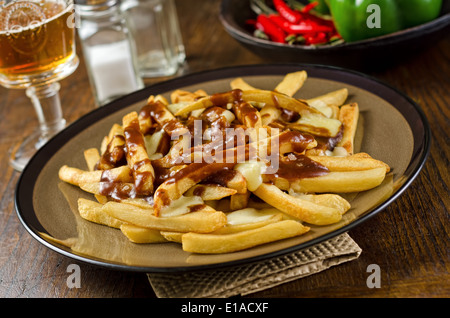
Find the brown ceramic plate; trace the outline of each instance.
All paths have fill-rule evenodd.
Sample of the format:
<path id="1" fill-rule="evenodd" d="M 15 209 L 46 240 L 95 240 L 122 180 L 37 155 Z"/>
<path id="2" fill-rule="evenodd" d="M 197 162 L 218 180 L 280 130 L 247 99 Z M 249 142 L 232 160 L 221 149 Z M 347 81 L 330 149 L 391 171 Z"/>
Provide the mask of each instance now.
<path id="1" fill-rule="evenodd" d="M 382 83 L 362 74 L 338 68 L 313 65 L 289 64 L 275 64 L 226 68 L 189 75 L 151 86 L 113 102 L 88 114 L 69 126 L 45 145 L 33 158 L 23 172 L 17 186 L 15 201 L 17 214 L 22 223 L 32 236 L 50 249 L 77 260 L 116 269 L 149 272 L 182 271 L 222 267 L 252 262 L 285 254 L 317 243 L 347 231 L 385 208 L 405 190 L 421 170 L 429 151 L 430 133 L 427 121 L 419 107 L 406 96 Z M 273 89 L 286 73 L 306 69 L 309 78 L 296 97 L 308 98 L 344 87 L 349 89 L 349 101 L 359 102 L 362 117 L 358 129 L 358 138 L 361 142 L 361 150 L 389 164 L 393 172 L 379 188 L 347 197 L 353 206 L 339 223 L 330 226 L 314 227 L 306 235 L 259 246 L 248 250 L 220 255 L 196 255 L 182 251 L 180 245 L 173 243 L 149 244 L 142 245 L 131 243 L 119 230 L 88 222 L 80 217 L 76 208 L 76 202 L 79 197 L 94 198 L 77 188 L 62 182 L 58 179 L 58 170 L 63 164 L 86 169 L 82 150 L 92 147 L 99 147 L 102 139 L 113 123 L 120 122 L 123 115 L 132 110 L 139 110 L 149 95 L 162 94 L 167 96 L 172 91 L 179 88 L 189 90 L 203 89 L 210 93 L 228 91 L 230 80 L 236 77 L 243 77 L 252 85 L 265 89 Z M 61 240 L 72 239 L 77 244 L 71 249 L 52 240 L 48 236 Z"/>

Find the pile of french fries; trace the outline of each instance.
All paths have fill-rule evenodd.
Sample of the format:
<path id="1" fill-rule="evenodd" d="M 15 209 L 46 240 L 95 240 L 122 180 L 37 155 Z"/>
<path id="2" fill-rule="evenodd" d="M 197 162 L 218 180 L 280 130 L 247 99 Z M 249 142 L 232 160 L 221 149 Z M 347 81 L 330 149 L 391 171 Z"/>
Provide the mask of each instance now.
<path id="1" fill-rule="evenodd" d="M 306 100 L 293 97 L 308 79 L 305 70 L 287 74 L 273 90 L 263 90 L 251 86 L 241 78 L 232 79 L 229 91 L 210 95 L 202 90 L 191 92 L 180 90 L 173 91 L 168 99 L 161 95 L 149 97 L 145 106 L 139 111 L 132 111 L 124 116 L 121 123 L 114 124 L 98 148 L 86 149 L 84 153 L 87 168 L 62 166 L 59 171 L 59 178 L 93 195 L 92 199 L 78 198 L 78 211 L 83 219 L 118 229 L 133 243 L 150 243 L 177 242 L 184 251 L 194 253 L 229 253 L 307 233 L 313 226 L 323 226 L 339 222 L 352 205 L 341 194 L 365 191 L 380 185 L 389 171 L 389 166 L 365 153 L 356 153 L 354 143 L 359 114 L 358 103 L 346 104 L 349 91 L 345 88 Z M 198 119 L 205 125 L 201 128 L 224 130 L 228 128 L 261 129 L 267 132 L 263 137 L 250 134 L 242 144 L 218 148 L 210 138 L 203 138 L 201 143 L 192 145 L 188 132 L 192 132 L 192 121 Z M 209 149 L 231 156 L 231 161 L 204 162 L 201 155 Z M 268 172 L 268 155 L 288 165 L 288 174 L 277 171 Z M 306 161 L 321 172 L 313 175 L 301 165 Z M 266 150 L 273 140 L 277 140 L 278 149 Z M 256 149 L 256 155 L 249 159 L 247 155 L 249 149 Z M 243 149 L 244 157 L 237 160 L 238 149 Z M 296 173 L 297 166 L 304 174 Z"/>

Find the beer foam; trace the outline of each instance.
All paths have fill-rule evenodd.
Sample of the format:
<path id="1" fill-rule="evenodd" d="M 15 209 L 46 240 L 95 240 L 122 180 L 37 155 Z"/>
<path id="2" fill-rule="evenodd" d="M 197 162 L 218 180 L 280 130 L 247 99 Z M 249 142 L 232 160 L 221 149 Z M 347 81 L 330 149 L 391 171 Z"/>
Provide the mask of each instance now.
<path id="1" fill-rule="evenodd" d="M 33 1 L 25 2 L 13 2 L 4 7 L 0 14 L 0 35 L 4 34 L 8 35 L 15 34 L 28 30 L 32 30 L 48 23 L 53 20 L 57 19 L 69 11 L 72 11 L 74 6 L 71 4 L 65 8 L 65 0 L 56 0 L 54 1 L 47 1 L 43 3 L 34 3 Z M 34 17 L 22 11 L 20 14 L 25 14 L 24 18 L 28 18 L 30 21 L 26 26 L 18 25 L 11 26 L 16 29 L 8 29 L 8 23 L 13 13 L 24 8 L 31 10 L 35 16 L 41 20 L 31 20 Z"/>

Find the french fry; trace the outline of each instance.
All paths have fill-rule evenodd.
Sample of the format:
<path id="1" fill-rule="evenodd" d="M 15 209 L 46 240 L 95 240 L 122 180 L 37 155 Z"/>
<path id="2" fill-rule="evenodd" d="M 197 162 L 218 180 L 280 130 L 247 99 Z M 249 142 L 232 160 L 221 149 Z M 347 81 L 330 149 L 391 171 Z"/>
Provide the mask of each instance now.
<path id="1" fill-rule="evenodd" d="M 356 132 L 359 114 L 359 107 L 357 103 L 353 103 L 351 104 L 345 105 L 340 108 L 339 116 L 339 120 L 343 123 L 343 134 L 342 139 L 338 142 L 337 146 L 345 148 L 349 154 L 354 154 L 354 140 Z"/>
<path id="2" fill-rule="evenodd" d="M 270 219 L 254 222 L 244 224 L 234 225 L 227 225 L 211 233 L 212 234 L 221 234 L 219 235 L 229 234 L 246 231 L 262 227 L 268 224 L 278 222 L 282 220 L 283 220 L 283 214 L 276 214 L 278 215 L 273 215 Z"/>
<path id="3" fill-rule="evenodd" d="M 117 135 L 113 135 L 103 152 L 96 165 L 98 170 L 105 170 L 113 168 L 120 165 L 121 161 L 125 159 L 126 154 L 125 153 L 125 139 L 123 135 L 115 134 Z"/>
<path id="4" fill-rule="evenodd" d="M 119 135 L 123 136 L 123 130 L 122 126 L 116 123 L 114 123 L 111 128 L 108 134 L 108 143 L 115 137 L 113 136 Z"/>
<path id="5" fill-rule="evenodd" d="M 174 91 L 173 91 L 170 96 L 171 102 L 172 104 L 176 104 L 184 102 L 192 102 L 199 98 L 209 95 L 203 90 L 198 90 L 194 92 L 190 92 L 185 90 L 178 89 Z"/>
<path id="6" fill-rule="evenodd" d="M 238 210 L 243 209 L 247 207 L 248 201 L 251 193 L 250 191 L 246 191 L 248 192 L 235 194 L 230 197 L 230 209 L 233 210 Z"/>
<path id="7" fill-rule="evenodd" d="M 219 200 L 223 198 L 236 194 L 237 190 L 222 186 L 214 184 L 197 184 L 185 192 L 185 195 L 190 196 L 196 195 L 200 196 L 204 200 Z"/>
<path id="8" fill-rule="evenodd" d="M 84 151 L 84 157 L 89 171 L 94 171 L 97 163 L 100 159 L 100 155 L 98 149 L 96 148 L 89 148 Z"/>
<path id="9" fill-rule="evenodd" d="M 114 123 L 111 128 L 107 136 L 105 136 L 102 140 L 100 147 L 100 152 L 101 156 L 103 156 L 107 150 L 108 145 L 112 140 L 114 136 L 119 135 L 123 136 L 123 131 L 122 126 L 116 123 Z"/>
<path id="10" fill-rule="evenodd" d="M 160 212 L 158 216 L 165 217 L 176 216 L 189 213 L 193 211 L 213 211 L 213 209 L 205 205 L 203 199 L 199 196 L 193 195 L 195 196 L 188 196 L 182 195 L 181 197 L 175 200 L 171 201 L 169 205 L 164 207 Z"/>
<path id="11" fill-rule="evenodd" d="M 123 125 L 125 140 L 125 144 L 127 149 L 126 156 L 128 164 L 133 174 L 136 191 L 138 194 L 147 195 L 152 194 L 154 190 L 154 186 L 153 182 L 155 178 L 155 173 L 152 165 L 149 159 L 145 145 L 144 138 L 140 130 L 138 115 L 136 112 L 131 112 L 123 117 Z"/>
<path id="12" fill-rule="evenodd" d="M 106 204 L 104 203 L 108 202 L 108 198 L 106 196 L 98 194 L 95 194 L 94 197 L 96 198 L 97 202 L 101 204 Z"/>
<path id="13" fill-rule="evenodd" d="M 186 234 L 187 233 L 180 232 L 162 231 L 160 231 L 160 233 L 166 240 L 171 242 L 182 243 L 182 235 Z"/>
<path id="14" fill-rule="evenodd" d="M 111 201 L 103 205 L 102 209 L 111 216 L 127 223 L 146 228 L 154 229 L 162 231 L 187 232 L 191 232 L 206 233 L 214 231 L 222 227 L 227 223 L 227 219 L 225 213 L 217 211 L 211 211 L 211 208 L 205 208 L 205 211 L 197 211 L 173 217 L 158 217 L 154 216 L 150 209 L 143 209 L 127 204 Z"/>
<path id="15" fill-rule="evenodd" d="M 233 107 L 235 113 L 238 120 L 247 127 L 251 128 L 255 128 L 257 129 L 262 127 L 261 115 L 260 114 L 258 110 L 249 103 L 241 103 L 237 104 L 234 104 Z"/>
<path id="16" fill-rule="evenodd" d="M 308 104 L 301 100 L 296 99 L 292 97 L 278 92 L 265 90 L 250 90 L 242 92 L 242 100 L 250 100 L 256 102 L 279 107 L 287 109 L 293 111 L 297 112 L 303 116 L 310 114 L 316 114 L 321 116 L 321 113 L 315 109 L 309 106 Z"/>
<path id="17" fill-rule="evenodd" d="M 235 190 L 237 194 L 238 193 L 245 193 L 247 190 L 247 182 L 242 173 L 236 170 L 224 169 L 212 174 L 205 179 L 205 182 L 218 184 L 224 187 Z"/>
<path id="18" fill-rule="evenodd" d="M 86 171 L 76 168 L 65 165 L 60 168 L 59 173 L 59 178 L 63 181 L 77 186 L 81 183 L 86 183 L 90 182 L 91 183 L 100 181 L 102 176 L 103 171 Z"/>
<path id="19" fill-rule="evenodd" d="M 305 101 L 309 104 L 313 103 L 318 100 L 319 100 L 330 106 L 331 105 L 340 106 L 344 104 L 348 96 L 348 90 L 347 88 L 343 88 L 338 90 L 334 91 L 328 93 L 314 98 L 308 99 Z"/>
<path id="20" fill-rule="evenodd" d="M 185 115 L 193 111 L 207 108 L 213 106 L 213 104 L 210 98 L 210 96 L 205 96 L 195 101 L 190 103 L 179 109 L 177 111 L 174 115 L 176 116 L 180 116 Z"/>
<path id="21" fill-rule="evenodd" d="M 338 120 L 331 118 L 326 117 L 321 113 L 319 114 L 307 114 L 303 116 L 297 121 L 288 125 L 287 128 L 298 130 L 304 132 L 310 133 L 313 135 L 324 137 L 335 137 L 339 133 L 342 123 Z"/>
<path id="22" fill-rule="evenodd" d="M 100 153 L 103 155 L 105 152 L 107 148 L 107 146 L 109 142 L 108 136 L 104 136 L 101 143 L 100 148 Z"/>
<path id="23" fill-rule="evenodd" d="M 236 115 L 231 111 L 227 109 L 221 107 L 215 106 L 208 108 L 208 110 L 202 112 L 200 118 L 205 121 L 210 125 L 213 126 L 217 124 L 218 126 L 224 125 L 227 127 L 232 124 L 232 122 L 236 119 Z M 239 120 L 245 119 L 245 116 L 241 116 L 244 114 L 240 114 Z M 257 110 L 254 110 L 249 107 L 250 111 L 257 113 Z M 249 105 L 252 107 L 254 106 Z M 194 114 L 191 115 L 195 116 Z M 209 140 L 211 139 L 206 139 Z"/>
<path id="24" fill-rule="evenodd" d="M 205 254 L 228 253 L 250 248 L 255 246 L 288 238 L 301 235 L 309 231 L 309 227 L 304 226 L 298 222 L 293 220 L 285 220 L 268 224 L 262 227 L 230 234 L 223 235 L 211 234 L 187 233 L 182 236 L 182 246 L 183 250 L 188 252 Z"/>
<path id="25" fill-rule="evenodd" d="M 262 183 L 253 193 L 260 198 L 272 206 L 287 214 L 305 222 L 316 225 L 324 225 L 336 223 L 342 218 L 342 215 L 338 209 L 331 207 L 317 204 L 308 200 L 303 200 L 300 198 L 292 196 L 284 192 L 274 185 Z"/>
<path id="26" fill-rule="evenodd" d="M 153 120 L 148 111 L 145 107 L 144 107 L 139 113 L 138 117 L 140 129 L 142 134 L 145 136 L 146 135 L 151 131 L 155 121 Z M 147 104 L 153 104 L 157 103 L 163 105 L 168 107 L 169 103 L 165 97 L 161 95 L 151 95 L 147 100 Z"/>
<path id="27" fill-rule="evenodd" d="M 231 81 L 230 84 L 231 89 L 250 90 L 256 89 L 256 88 L 247 83 L 247 82 L 240 77 L 238 77 Z"/>
<path id="28" fill-rule="evenodd" d="M 195 101 L 196 100 L 191 100 L 193 101 L 180 101 L 176 103 L 173 103 L 167 106 L 167 108 L 172 114 L 176 114 L 180 109 L 182 109 L 191 103 Z"/>
<path id="29" fill-rule="evenodd" d="M 84 151 L 84 155 L 86 162 L 89 171 L 93 171 L 96 170 L 97 165 L 99 162 L 101 157 L 99 151 L 95 148 L 91 148 Z M 106 203 L 108 200 L 106 196 L 99 194 L 101 193 L 97 193 L 94 195 L 97 201 L 98 202 L 102 204 Z M 81 183 L 79 186 L 80 186 L 81 189 Z"/>
<path id="30" fill-rule="evenodd" d="M 333 116 L 336 110 L 336 109 L 340 109 L 336 106 L 332 105 L 328 105 L 324 102 L 320 100 L 316 100 L 307 104 L 321 112 L 323 115 L 329 118 L 334 118 L 339 119 L 338 117 L 334 116 Z"/>
<path id="31" fill-rule="evenodd" d="M 345 157 L 325 156 L 307 156 L 312 160 L 319 163 L 324 166 L 330 171 L 338 172 L 353 171 L 360 171 L 367 170 L 384 167 L 386 172 L 389 172 L 390 168 L 387 164 L 379 160 L 374 159 L 369 155 L 365 153 L 357 153 L 359 154 L 350 155 Z"/>
<path id="32" fill-rule="evenodd" d="M 140 114 L 144 117 L 150 116 L 153 119 L 162 127 L 169 136 L 181 136 L 189 131 L 187 127 L 178 120 L 171 112 L 166 105 L 158 101 L 150 102 L 142 108 Z"/>
<path id="33" fill-rule="evenodd" d="M 334 105 L 328 105 L 329 109 L 330 107 L 331 113 L 329 117 L 330 118 L 331 118 L 339 120 L 339 118 L 340 108 L 338 106 Z"/>
<path id="34" fill-rule="evenodd" d="M 84 191 L 96 195 L 104 195 L 102 189 L 107 189 L 111 193 L 116 193 L 118 196 L 115 198 L 120 199 L 120 193 L 127 194 L 130 196 L 135 197 L 136 193 L 135 187 L 134 183 L 126 182 L 105 182 L 99 181 L 101 182 L 81 182 L 77 185 Z"/>
<path id="35" fill-rule="evenodd" d="M 147 154 L 149 158 L 157 153 L 164 152 L 166 151 L 161 149 L 162 148 L 166 148 L 161 146 L 161 144 L 167 142 L 163 139 L 165 139 L 165 134 L 164 130 L 160 130 L 153 133 L 154 134 L 144 136 L 145 148 L 146 148 Z"/>
<path id="36" fill-rule="evenodd" d="M 306 71 L 297 71 L 299 72 L 294 72 L 286 74 L 280 83 L 275 87 L 274 91 L 291 96 L 293 96 L 303 85 L 307 78 L 307 74 Z M 253 90 L 257 89 L 249 84 L 244 80 L 240 76 L 231 81 L 230 84 L 231 89 L 249 90 Z"/>
<path id="37" fill-rule="evenodd" d="M 174 201 L 181 197 L 187 190 L 201 181 L 209 175 L 233 165 L 229 163 L 216 163 L 210 164 L 198 163 L 193 163 L 184 168 L 179 171 L 170 179 L 162 183 L 157 189 L 154 194 L 154 210 L 155 216 L 158 216 L 163 208 L 169 205 L 171 201 Z"/>
<path id="38" fill-rule="evenodd" d="M 169 104 L 168 100 L 162 95 L 160 94 L 156 95 L 150 95 L 148 99 L 147 98 L 147 103 L 154 103 L 159 102 L 166 106 L 170 105 Z"/>
<path id="39" fill-rule="evenodd" d="M 309 201 L 322 206 L 326 206 L 338 210 L 342 215 L 346 213 L 351 207 L 350 203 L 342 197 L 336 194 L 296 194 L 294 195 L 302 200 Z"/>
<path id="40" fill-rule="evenodd" d="M 237 210 L 227 213 L 227 224 L 223 227 L 211 233 L 214 234 L 227 234 L 239 232 L 261 227 L 265 225 L 283 220 L 284 216 L 279 210 L 272 208 L 266 209 L 244 208 L 246 209 Z"/>
<path id="41" fill-rule="evenodd" d="M 135 243 L 145 244 L 152 243 L 160 243 L 167 242 L 163 235 L 161 235 L 160 231 L 152 229 L 140 227 L 135 225 L 129 224 L 122 224 L 120 227 L 121 232 L 132 242 Z"/>
<path id="42" fill-rule="evenodd" d="M 168 151 L 166 155 L 161 158 L 156 159 L 152 161 L 152 166 L 156 168 L 173 168 L 176 166 L 180 166 L 184 161 L 190 157 L 192 158 L 190 162 L 194 162 L 193 155 L 196 153 L 189 152 L 191 148 L 191 141 L 190 137 L 184 138 L 186 136 L 181 136 L 176 140 L 175 140 L 172 146 Z"/>
<path id="43" fill-rule="evenodd" d="M 386 175 L 386 167 L 381 167 L 372 169 L 359 171 L 331 172 L 326 175 L 318 177 L 300 179 L 291 183 L 291 187 L 295 192 L 324 193 L 330 192 L 337 193 L 341 193 L 362 192 L 376 187 L 382 183 Z"/>
<path id="44" fill-rule="evenodd" d="M 102 196 L 101 191 L 101 183 L 100 181 L 98 182 L 81 182 L 77 184 L 80 188 L 82 190 L 88 193 L 94 194 L 95 195 Z M 132 185 L 134 184 L 129 184 Z"/>
<path id="45" fill-rule="evenodd" d="M 292 97 L 303 85 L 307 78 L 307 74 L 306 71 L 297 71 L 299 72 L 294 72 L 286 74 L 282 81 L 275 87 L 274 91 L 287 95 Z"/>
<path id="46" fill-rule="evenodd" d="M 74 185 L 79 186 L 79 184 L 100 182 L 102 178 L 106 178 L 111 181 L 129 182 L 133 180 L 131 175 L 130 170 L 127 166 L 122 166 L 108 170 L 102 171 L 103 170 L 87 171 L 65 165 L 60 168 L 59 173 L 59 177 L 61 180 Z"/>
<path id="47" fill-rule="evenodd" d="M 131 198 L 121 199 L 120 202 L 123 203 L 136 206 L 143 209 L 151 209 L 153 206 L 151 200 L 147 200 L 143 198 L 133 198 L 129 197 Z"/>
<path id="48" fill-rule="evenodd" d="M 265 105 L 260 111 L 262 125 L 266 126 L 273 122 L 277 120 L 281 117 L 281 112 L 280 108 L 277 107 L 272 105 Z"/>
<path id="49" fill-rule="evenodd" d="M 94 201 L 89 200 L 80 198 L 78 200 L 78 210 L 81 217 L 89 221 L 100 224 L 115 228 L 120 228 L 121 224 L 122 225 L 126 223 L 122 221 L 113 217 L 108 214 L 102 209 L 103 205 Z"/>

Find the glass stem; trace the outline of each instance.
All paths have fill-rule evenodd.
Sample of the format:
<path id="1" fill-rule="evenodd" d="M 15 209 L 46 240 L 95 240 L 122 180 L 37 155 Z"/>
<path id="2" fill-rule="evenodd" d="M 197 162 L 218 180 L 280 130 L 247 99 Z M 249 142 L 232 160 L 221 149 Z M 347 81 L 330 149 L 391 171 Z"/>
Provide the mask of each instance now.
<path id="1" fill-rule="evenodd" d="M 63 117 L 59 94 L 60 84 L 56 82 L 46 84 L 37 86 L 32 86 L 26 89 L 26 95 L 30 98 L 35 109 L 36 114 L 39 121 L 41 133 L 41 138 L 40 142 L 45 143 L 50 138 L 65 127 L 66 122 Z M 39 149 L 40 145 L 37 145 Z"/>

